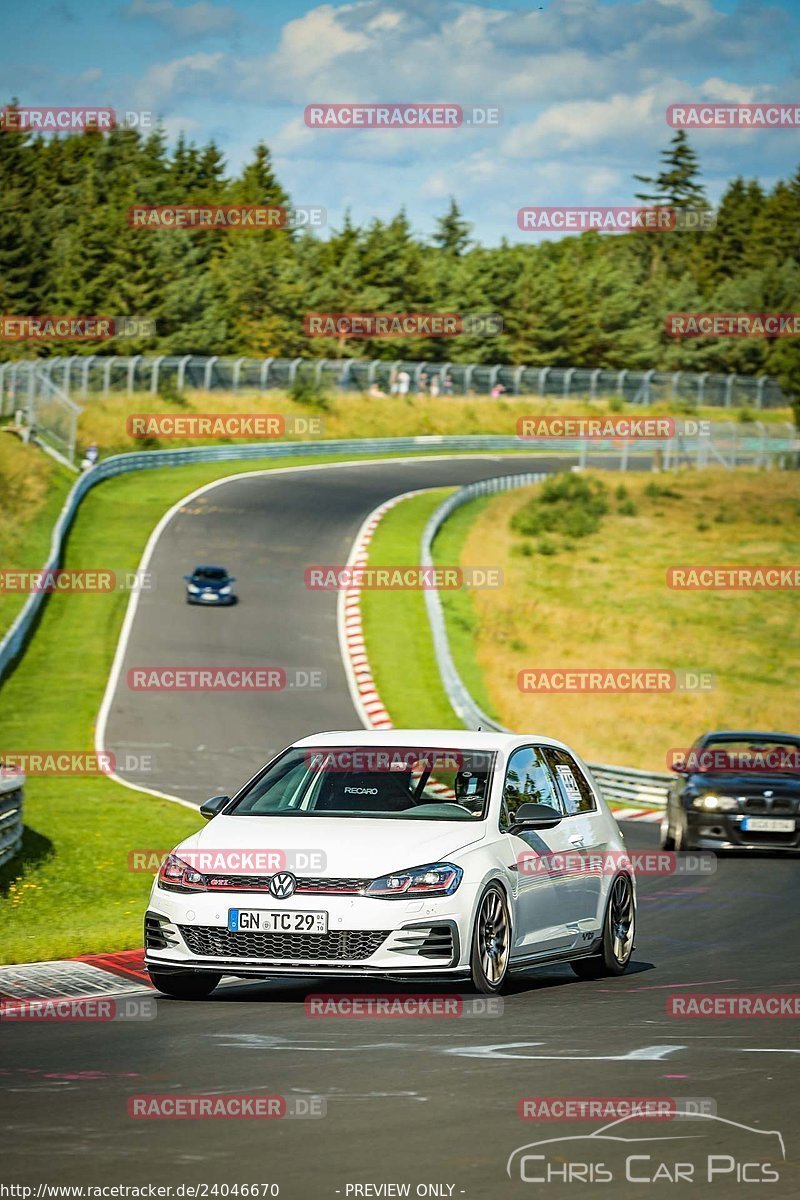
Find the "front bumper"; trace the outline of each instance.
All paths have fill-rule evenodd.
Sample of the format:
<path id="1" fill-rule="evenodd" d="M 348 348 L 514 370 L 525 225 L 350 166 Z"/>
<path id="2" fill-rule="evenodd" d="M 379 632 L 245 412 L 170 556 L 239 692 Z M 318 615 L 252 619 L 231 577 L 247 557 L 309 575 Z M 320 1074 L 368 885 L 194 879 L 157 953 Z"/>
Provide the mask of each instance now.
<path id="1" fill-rule="evenodd" d="M 188 603 L 207 607 L 214 606 L 225 606 L 235 604 L 235 596 L 231 594 L 223 596 L 215 592 L 194 594 L 187 592 L 186 597 Z"/>
<path id="2" fill-rule="evenodd" d="M 145 919 L 145 962 L 154 969 L 188 969 L 257 977 L 280 975 L 379 976 L 438 976 L 468 973 L 471 909 L 465 894 L 455 905 L 455 896 L 413 901 L 368 899 L 362 896 L 296 895 L 286 902 L 277 901 L 267 893 L 174 893 L 155 887 Z M 279 910 L 285 905 L 285 911 L 328 911 L 327 934 L 296 933 L 234 932 L 227 929 L 228 908 Z"/>
<path id="3" fill-rule="evenodd" d="M 800 818 L 791 813 L 709 812 L 689 808 L 685 815 L 687 831 L 693 845 L 700 849 L 727 850 L 747 850 L 757 852 L 766 850 L 800 852 Z M 776 819 L 793 823 L 793 829 L 785 831 L 753 831 L 742 827 L 742 823 L 749 819 Z"/>

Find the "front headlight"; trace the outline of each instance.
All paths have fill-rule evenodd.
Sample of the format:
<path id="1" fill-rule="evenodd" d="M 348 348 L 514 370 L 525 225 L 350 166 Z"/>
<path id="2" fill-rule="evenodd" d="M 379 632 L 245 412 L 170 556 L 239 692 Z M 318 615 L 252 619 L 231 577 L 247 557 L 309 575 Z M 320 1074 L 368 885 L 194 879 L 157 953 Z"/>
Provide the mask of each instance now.
<path id="1" fill-rule="evenodd" d="M 401 871 L 376 879 L 366 887 L 364 894 L 368 896 L 391 899 L 412 896 L 442 896 L 451 895 L 458 887 L 463 876 L 462 868 L 450 863 L 436 863 L 416 867 Z"/>
<path id="2" fill-rule="evenodd" d="M 169 854 L 162 864 L 158 874 L 158 880 L 159 886 L 167 890 L 181 892 L 204 891 L 208 890 L 206 877 L 184 862 L 175 854 Z"/>
<path id="3" fill-rule="evenodd" d="M 735 798 L 708 793 L 693 798 L 692 803 L 692 807 L 706 811 L 730 811 L 738 809 L 738 804 Z"/>
<path id="4" fill-rule="evenodd" d="M 231 591 L 230 585 L 226 585 L 219 590 L 219 595 L 229 595 Z"/>
<path id="5" fill-rule="evenodd" d="M 199 587 L 189 582 L 187 590 L 191 593 L 196 594 L 200 592 L 201 590 Z"/>

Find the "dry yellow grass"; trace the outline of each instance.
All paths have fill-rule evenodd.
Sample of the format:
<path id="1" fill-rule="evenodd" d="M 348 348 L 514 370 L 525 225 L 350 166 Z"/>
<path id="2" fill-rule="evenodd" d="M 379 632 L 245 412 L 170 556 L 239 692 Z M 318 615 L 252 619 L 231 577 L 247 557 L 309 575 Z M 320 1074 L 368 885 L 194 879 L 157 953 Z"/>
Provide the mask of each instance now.
<path id="1" fill-rule="evenodd" d="M 418 396 L 373 398 L 361 393 L 343 394 L 331 391 L 328 409 L 322 410 L 293 402 L 283 390 L 264 394 L 187 391 L 181 407 L 148 393 L 134 396 L 116 395 L 87 398 L 79 423 L 79 444 L 82 449 L 94 441 L 105 455 L 142 448 L 142 443 L 126 434 L 126 417 L 133 413 L 263 413 L 320 418 L 323 431 L 311 437 L 344 438 L 475 434 L 486 433 L 515 435 L 519 417 L 552 414 L 586 416 L 607 414 L 609 406 L 607 401 L 547 399 L 523 396 L 514 398 Z M 186 440 L 167 439 L 149 444 L 149 448 L 200 444 Z M 762 415 L 771 420 L 791 420 L 789 410 L 772 410 Z M 719 420 L 729 415 L 720 410 L 702 410 L 698 415 Z M 648 408 L 648 415 L 663 415 L 673 411 L 667 405 Z M 641 407 L 628 405 L 620 412 L 641 416 Z M 287 434 L 288 440 L 307 440 L 301 435 Z"/>
<path id="2" fill-rule="evenodd" d="M 667 588 L 664 575 L 671 564 L 797 564 L 800 560 L 800 474 L 793 472 L 716 471 L 657 475 L 597 473 L 609 487 L 612 509 L 596 532 L 553 556 L 519 554 L 522 537 L 510 530 L 510 519 L 536 489 L 509 493 L 494 499 L 476 519 L 464 547 L 462 565 L 500 564 L 506 575 L 503 589 L 474 593 L 479 629 L 474 649 L 490 696 L 502 722 L 512 728 L 550 734 L 572 743 L 587 759 L 664 770 L 667 748 L 690 744 L 703 729 L 737 727 L 798 731 L 799 605 L 796 591 L 678 591 Z M 516 680 L 521 668 L 682 668 L 713 673 L 714 685 L 711 691 L 638 694 L 522 694 Z M 637 515 L 619 516 L 613 490 L 623 482 L 637 508 Z M 651 498 L 643 490 L 653 480 L 680 493 L 680 498 Z"/>

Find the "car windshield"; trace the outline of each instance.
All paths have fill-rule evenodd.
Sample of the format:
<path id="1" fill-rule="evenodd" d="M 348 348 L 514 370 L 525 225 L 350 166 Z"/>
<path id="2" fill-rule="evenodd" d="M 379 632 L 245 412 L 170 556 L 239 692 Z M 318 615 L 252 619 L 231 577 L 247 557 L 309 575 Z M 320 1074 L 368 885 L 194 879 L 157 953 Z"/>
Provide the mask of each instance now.
<path id="1" fill-rule="evenodd" d="M 800 739 L 772 737 L 739 737 L 735 738 L 711 737 L 696 751 L 700 770 L 735 772 L 757 771 L 796 774 L 800 771 Z"/>
<path id="2" fill-rule="evenodd" d="M 210 567 L 197 568 L 193 574 L 196 579 L 214 582 L 218 582 L 227 579 L 227 573 L 224 568 Z"/>
<path id="3" fill-rule="evenodd" d="M 442 821 L 475 821 L 486 817 L 495 753 L 434 748 L 356 747 L 292 747 L 262 773 L 239 800 L 231 815 L 251 815 L 435 820 Z"/>

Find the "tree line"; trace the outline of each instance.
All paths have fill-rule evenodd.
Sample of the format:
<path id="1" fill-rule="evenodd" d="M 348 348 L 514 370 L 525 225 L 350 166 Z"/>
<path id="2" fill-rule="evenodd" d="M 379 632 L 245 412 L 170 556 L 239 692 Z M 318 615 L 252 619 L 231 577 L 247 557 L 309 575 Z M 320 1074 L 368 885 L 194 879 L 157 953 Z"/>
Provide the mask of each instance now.
<path id="1" fill-rule="evenodd" d="M 770 373 L 789 383 L 798 376 L 796 339 L 671 339 L 663 328 L 667 313 L 693 311 L 792 311 L 800 294 L 800 172 L 765 189 L 757 179 L 735 178 L 724 190 L 713 227 L 702 231 L 602 233 L 591 231 L 548 243 L 478 245 L 454 198 L 428 238 L 414 231 L 402 208 L 394 218 L 355 225 L 349 216 L 326 236 L 280 228 L 233 231 L 131 229 L 127 216 L 132 206 L 204 203 L 288 205 L 289 199 L 263 142 L 237 176 L 227 173 L 222 153 L 212 141 L 200 147 L 181 138 L 170 151 L 160 130 L 147 135 L 126 129 L 50 137 L 6 127 L 0 134 L 0 315 L 137 315 L 156 320 L 156 336 L 97 344 L 0 342 L 0 357 L 57 353 L 152 353 L 397 358 L 562 366 Z M 500 313 L 503 333 L 492 337 L 360 339 L 308 338 L 302 324 L 307 313 L 332 311 Z M 699 163 L 684 133 L 677 132 L 653 176 L 637 175 L 640 202 L 708 209 Z M 509 228 L 516 225 L 516 209 L 509 205 Z"/>

